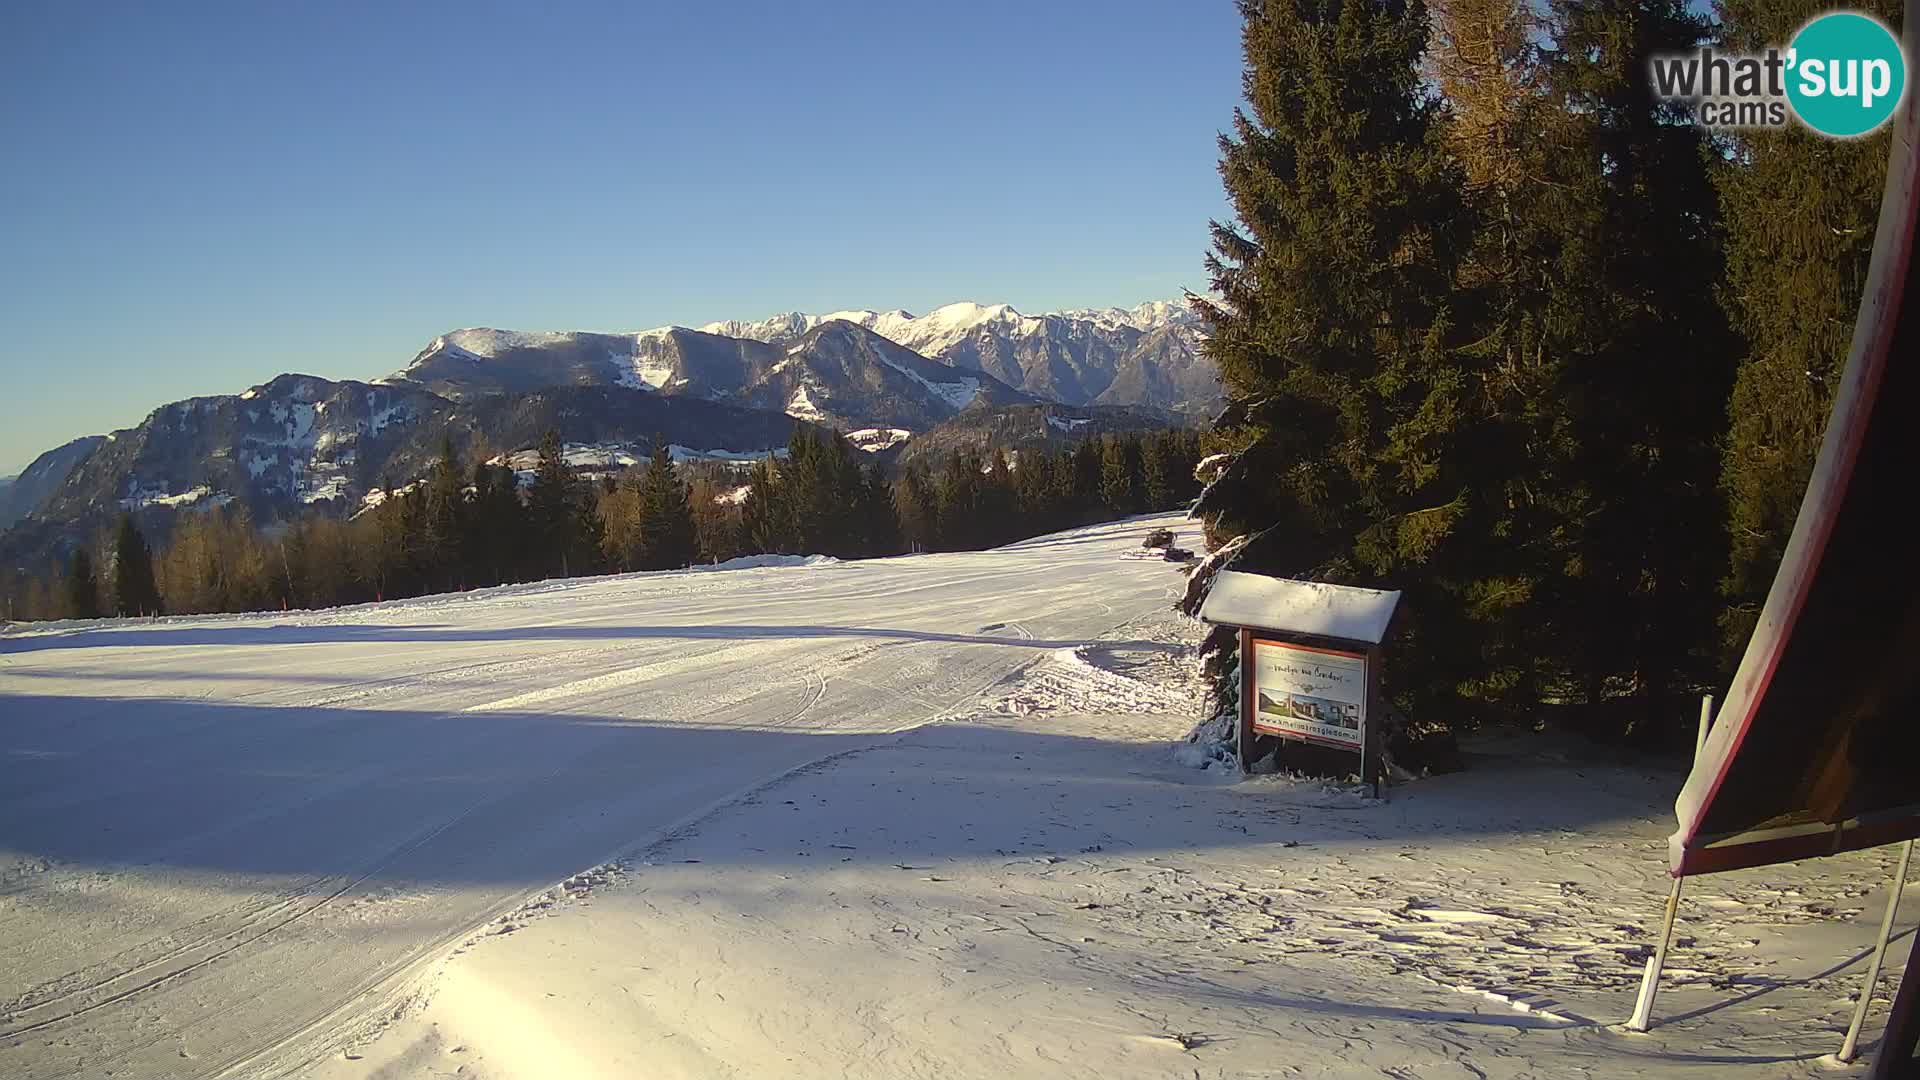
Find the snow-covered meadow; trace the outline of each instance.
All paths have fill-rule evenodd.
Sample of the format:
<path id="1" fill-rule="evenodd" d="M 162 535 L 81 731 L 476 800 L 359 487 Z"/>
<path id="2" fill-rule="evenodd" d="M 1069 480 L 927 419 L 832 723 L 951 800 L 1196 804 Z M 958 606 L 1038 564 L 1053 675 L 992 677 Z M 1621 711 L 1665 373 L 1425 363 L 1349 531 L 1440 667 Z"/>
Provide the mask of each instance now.
<path id="1" fill-rule="evenodd" d="M 0 640 L 0 1073 L 9 1076 L 1208 1076 L 1568 1077 L 1824 1075 L 1885 893 L 1882 852 L 1706 879 L 1689 889 L 1653 1033 L 1619 1031 L 1666 887 L 1660 859 L 1679 773 L 1532 738 L 1473 743 L 1471 771 L 1397 787 L 1383 803 L 1320 785 L 1180 768 L 1169 749 L 1197 712 L 1190 625 L 1170 612 L 1178 568 L 1129 555 L 1165 516 L 1092 527 L 988 552 L 575 580 L 313 613 L 9 629 Z"/>

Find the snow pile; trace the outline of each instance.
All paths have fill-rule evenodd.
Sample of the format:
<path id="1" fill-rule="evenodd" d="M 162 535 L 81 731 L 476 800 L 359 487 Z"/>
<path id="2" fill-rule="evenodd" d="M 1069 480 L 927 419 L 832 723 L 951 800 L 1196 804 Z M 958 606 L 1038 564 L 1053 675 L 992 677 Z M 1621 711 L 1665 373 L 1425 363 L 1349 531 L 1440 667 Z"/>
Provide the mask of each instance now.
<path id="1" fill-rule="evenodd" d="M 1216 765 L 1229 772 L 1237 771 L 1240 767 L 1234 748 L 1237 741 L 1237 717 L 1231 713 L 1220 713 L 1199 722 L 1188 733 L 1183 741 L 1175 744 L 1173 756 L 1175 761 L 1183 767 L 1198 769 L 1207 769 Z"/>
<path id="2" fill-rule="evenodd" d="M 758 554 L 738 557 L 711 564 L 693 566 L 692 571 L 718 571 L 778 567 L 818 567 L 838 564 L 841 560 L 827 555 Z"/>

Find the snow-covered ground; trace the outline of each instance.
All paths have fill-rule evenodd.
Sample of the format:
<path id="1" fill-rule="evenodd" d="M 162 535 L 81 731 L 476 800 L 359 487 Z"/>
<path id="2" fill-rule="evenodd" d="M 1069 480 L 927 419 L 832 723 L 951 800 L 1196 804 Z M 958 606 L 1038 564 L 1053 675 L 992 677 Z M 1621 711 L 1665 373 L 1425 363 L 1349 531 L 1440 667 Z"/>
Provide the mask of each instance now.
<path id="1" fill-rule="evenodd" d="M 544 888 L 791 769 L 937 717 L 969 713 L 980 694 L 1026 663 L 1166 604 L 1179 579 L 1173 569 L 1117 560 L 1154 522 L 1147 518 L 1028 542 L 999 552 L 577 580 L 320 612 L 9 629 L 0 639 L 0 1076 L 209 1075 L 236 1064 L 242 1076 L 284 1072 L 361 1029 L 467 933 Z"/>
<path id="2" fill-rule="evenodd" d="M 1178 569 L 1126 555 L 1161 517 L 1042 538 L 995 552 L 556 583 L 307 615 L 192 620 L 0 637 L 0 1075 L 308 1075 L 318 1077 L 937 1076 L 1666 1077 L 1827 1075 L 1882 903 L 1891 857 L 1881 852 L 1703 879 L 1690 885 L 1653 1033 L 1620 1032 L 1665 891 L 1661 857 L 1680 775 L 1533 738 L 1474 743 L 1471 771 L 1397 787 L 1383 803 L 1322 785 L 1179 768 L 1168 748 L 1195 715 L 1191 626 L 1169 612 Z"/>

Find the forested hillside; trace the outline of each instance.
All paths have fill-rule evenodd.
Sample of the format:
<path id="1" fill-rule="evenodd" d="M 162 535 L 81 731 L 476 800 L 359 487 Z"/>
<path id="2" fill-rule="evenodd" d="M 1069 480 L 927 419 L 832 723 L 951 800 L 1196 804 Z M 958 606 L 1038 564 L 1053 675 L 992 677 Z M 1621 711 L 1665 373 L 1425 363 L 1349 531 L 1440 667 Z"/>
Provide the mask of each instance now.
<path id="1" fill-rule="evenodd" d="M 1609 733 L 1654 733 L 1691 715 L 1690 696 L 1717 684 L 1742 645 L 1790 530 L 1842 365 L 1870 251 L 1888 135 L 1832 143 L 1803 130 L 1728 133 L 1696 126 L 1683 105 L 1651 96 L 1648 58 L 1717 41 L 1744 48 L 1784 42 L 1817 8 L 1795 0 L 1739 0 L 1712 19 L 1678 0 L 1525 4 L 1502 0 L 1280 4 L 1243 0 L 1246 104 L 1220 139 L 1220 170 L 1235 216 L 1213 225 L 1212 296 L 1194 299 L 1231 403 L 1210 447 L 1225 454 L 1198 507 L 1235 568 L 1406 591 L 1389 689 L 1419 725 L 1437 728 L 1564 710 Z M 1230 699 L 1231 642 L 1219 636 L 1212 665 Z M 1897 24 L 1894 5 L 1866 5 Z"/>
<path id="2" fill-rule="evenodd" d="M 315 608 L 549 578 L 682 567 L 760 554 L 820 554 L 844 559 L 989 547 L 1075 525 L 1183 505 L 1195 495 L 1199 434 L 1185 430 L 1105 435 L 1057 448 L 984 453 L 968 449 L 916 458 L 894 478 L 839 433 L 821 434 L 798 426 L 783 453 L 749 463 L 675 463 L 663 437 L 650 460 L 611 474 L 570 465 L 557 435 L 548 432 L 526 478 L 505 463 L 463 461 L 449 438 L 421 482 L 384 487 L 372 507 L 347 520 L 316 510 L 288 523 L 261 529 L 240 506 L 204 508 L 180 515 L 169 540 L 152 550 L 131 516 L 75 550 L 66 563 L 41 574 L 0 573 L 0 601 L 13 619 L 35 619 Z"/>

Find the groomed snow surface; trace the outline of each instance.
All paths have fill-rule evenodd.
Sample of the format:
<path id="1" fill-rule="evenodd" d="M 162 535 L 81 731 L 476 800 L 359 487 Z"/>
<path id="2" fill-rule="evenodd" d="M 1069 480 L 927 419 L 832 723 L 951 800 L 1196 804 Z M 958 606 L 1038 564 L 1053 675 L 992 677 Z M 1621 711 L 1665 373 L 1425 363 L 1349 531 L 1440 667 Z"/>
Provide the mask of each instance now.
<path id="1" fill-rule="evenodd" d="M 1397 787 L 1383 803 L 1328 785 L 1180 768 L 1169 749 L 1199 711 L 1190 655 L 1199 627 L 1170 613 L 1179 568 L 1124 556 L 1172 515 L 1077 530 L 991 552 L 580 579 L 314 613 L 12 628 L 0 640 L 0 1076 L 494 1077 L 923 1076 L 1681 1077 L 1829 1075 L 1893 862 L 1878 851 L 1690 883 L 1652 1034 L 1620 1032 L 1665 893 L 1661 849 L 1679 776 L 1535 738 L 1474 744 L 1470 771 Z"/>

